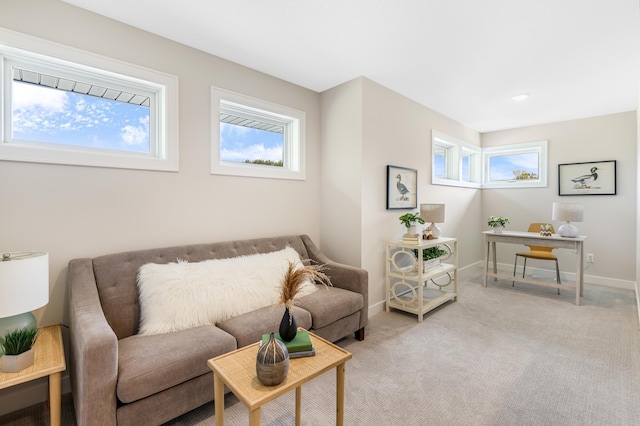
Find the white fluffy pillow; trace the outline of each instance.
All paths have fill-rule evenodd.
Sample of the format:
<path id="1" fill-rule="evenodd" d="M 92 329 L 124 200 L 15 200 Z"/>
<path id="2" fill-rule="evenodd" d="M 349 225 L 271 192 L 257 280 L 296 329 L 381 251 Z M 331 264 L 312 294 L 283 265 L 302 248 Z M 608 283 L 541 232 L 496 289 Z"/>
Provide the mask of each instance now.
<path id="1" fill-rule="evenodd" d="M 195 263 L 181 262 L 165 264 L 145 264 L 139 269 L 138 278 L 139 297 L 141 313 L 139 335 L 160 334 L 205 325 L 212 325 L 229 318 L 264 307 L 273 305 L 278 299 L 281 282 L 290 261 L 301 267 L 302 263 L 298 253 L 291 246 L 281 251 L 224 259 L 214 259 Z M 308 281 L 300 289 L 300 296 L 315 292 L 316 286 Z"/>

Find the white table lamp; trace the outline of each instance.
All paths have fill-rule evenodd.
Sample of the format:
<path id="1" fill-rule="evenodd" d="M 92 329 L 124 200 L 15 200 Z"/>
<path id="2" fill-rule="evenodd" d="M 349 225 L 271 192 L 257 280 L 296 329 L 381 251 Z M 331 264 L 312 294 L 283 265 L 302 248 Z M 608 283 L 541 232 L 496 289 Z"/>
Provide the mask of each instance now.
<path id="1" fill-rule="evenodd" d="M 581 204 L 563 203 L 554 202 L 553 205 L 552 216 L 552 220 L 566 221 L 566 223 L 560 226 L 557 231 L 560 236 L 567 237 L 577 237 L 579 234 L 578 228 L 570 222 L 583 222 L 583 207 Z"/>
<path id="2" fill-rule="evenodd" d="M 2 254 L 0 261 L 0 336 L 4 337 L 7 332 L 28 327 L 37 327 L 35 316 L 30 312 L 47 304 L 49 300 L 49 276 L 48 253 L 44 252 L 12 252 Z M 0 355 L 4 352 L 0 349 Z"/>
<path id="3" fill-rule="evenodd" d="M 445 223 L 445 204 L 420 204 L 420 217 L 427 222 L 431 222 L 430 228 L 431 228 L 433 238 L 436 239 L 441 236 L 441 231 L 436 225 L 436 223 Z"/>

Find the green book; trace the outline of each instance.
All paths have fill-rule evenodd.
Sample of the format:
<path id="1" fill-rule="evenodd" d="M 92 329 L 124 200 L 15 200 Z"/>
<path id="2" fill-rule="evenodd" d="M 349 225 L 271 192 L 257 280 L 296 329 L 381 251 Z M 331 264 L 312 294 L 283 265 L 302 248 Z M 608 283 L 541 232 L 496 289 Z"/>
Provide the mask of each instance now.
<path id="1" fill-rule="evenodd" d="M 283 341 L 278 333 L 274 334 L 276 338 L 284 343 L 287 348 L 289 353 L 308 351 L 312 351 L 313 347 L 308 331 L 304 330 L 298 330 L 295 337 L 292 341 L 288 342 Z M 262 339 L 262 344 L 266 343 L 269 338 L 269 334 L 263 334 Z"/>

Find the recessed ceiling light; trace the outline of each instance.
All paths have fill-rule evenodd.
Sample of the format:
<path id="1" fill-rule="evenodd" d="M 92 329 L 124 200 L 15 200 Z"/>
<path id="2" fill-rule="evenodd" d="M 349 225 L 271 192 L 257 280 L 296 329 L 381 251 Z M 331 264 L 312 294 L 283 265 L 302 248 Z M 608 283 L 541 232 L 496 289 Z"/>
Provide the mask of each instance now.
<path id="1" fill-rule="evenodd" d="M 526 100 L 529 96 L 529 94 L 527 93 L 520 93 L 522 94 L 517 94 L 513 96 L 512 97 L 513 100 L 516 101 L 520 102 Z"/>

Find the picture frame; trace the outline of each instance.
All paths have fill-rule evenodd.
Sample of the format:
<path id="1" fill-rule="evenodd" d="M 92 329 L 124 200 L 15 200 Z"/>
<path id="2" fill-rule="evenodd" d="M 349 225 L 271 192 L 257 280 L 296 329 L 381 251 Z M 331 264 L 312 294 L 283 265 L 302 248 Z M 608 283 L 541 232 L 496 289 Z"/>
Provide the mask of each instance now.
<path id="1" fill-rule="evenodd" d="M 616 195 L 617 190 L 616 181 L 616 160 L 603 161 L 576 163 L 567 163 L 558 165 L 558 192 L 560 196 L 585 195 Z"/>
<path id="2" fill-rule="evenodd" d="M 403 167 L 387 165 L 387 210 L 396 209 L 410 209 L 417 208 L 417 170 Z"/>

